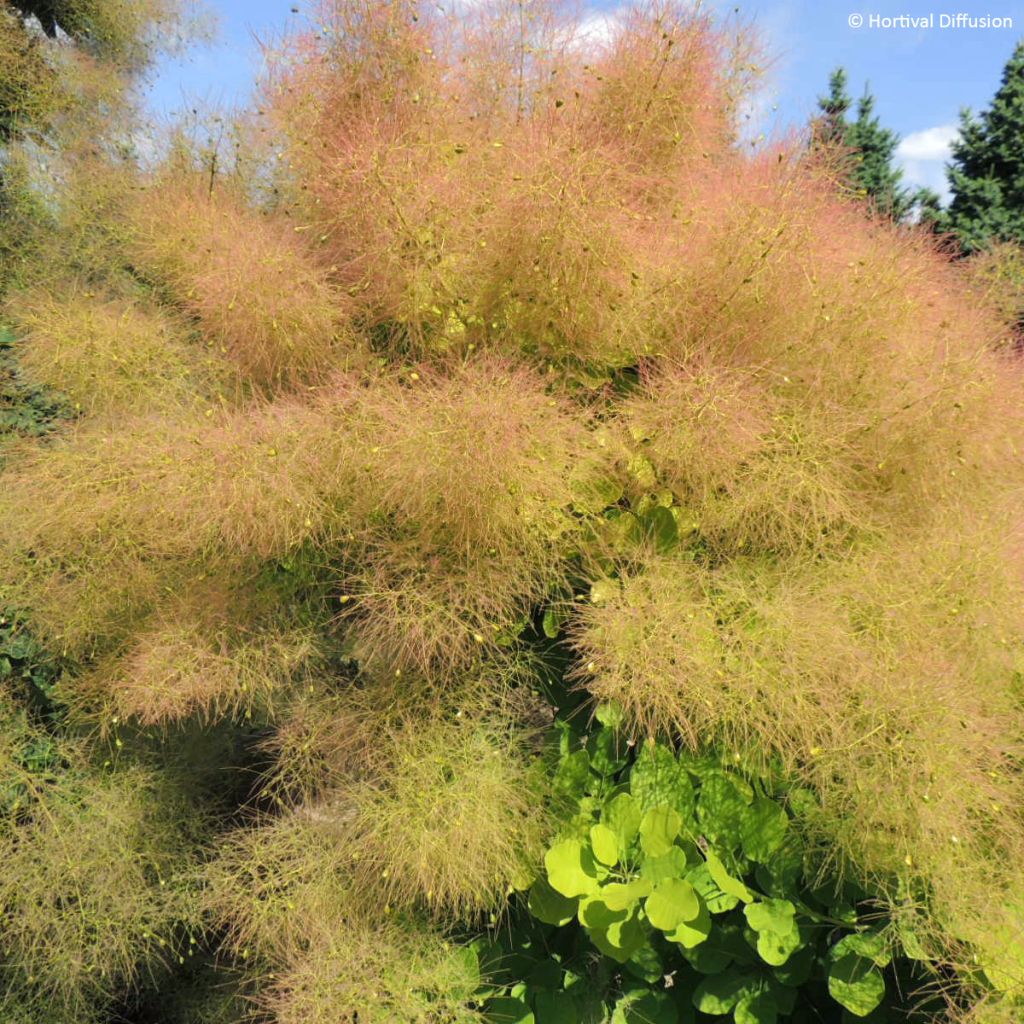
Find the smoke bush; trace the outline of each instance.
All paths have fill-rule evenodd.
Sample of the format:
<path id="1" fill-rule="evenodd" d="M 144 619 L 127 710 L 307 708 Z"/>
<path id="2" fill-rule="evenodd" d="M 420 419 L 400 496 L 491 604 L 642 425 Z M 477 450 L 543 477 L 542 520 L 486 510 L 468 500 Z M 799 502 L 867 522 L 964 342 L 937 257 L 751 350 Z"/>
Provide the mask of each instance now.
<path id="1" fill-rule="evenodd" d="M 0 898 L 17 984 L 75 956 L 76 972 L 51 976 L 72 1021 L 103 995 L 126 1001 L 139 977 L 132 945 L 201 916 L 214 964 L 237 972 L 268 1021 L 495 1021 L 528 998 L 539 1024 L 589 991 L 616 1023 L 675 1000 L 659 981 L 677 963 L 682 994 L 746 1024 L 787 986 L 872 1013 L 881 969 L 923 971 L 943 998 L 921 1003 L 928 1019 L 1009 1020 L 1024 994 L 1019 878 L 1024 866 L 1024 800 L 1020 783 L 1022 594 L 1020 373 L 1003 310 L 921 231 L 884 222 L 833 187 L 829 168 L 791 139 L 742 151 L 734 127 L 756 48 L 689 4 L 658 0 L 623 13 L 604 42 L 555 3 L 496 0 L 450 15 L 417 0 L 338 0 L 282 49 L 263 86 L 261 159 L 224 173 L 182 143 L 151 172 L 114 164 L 88 208 L 106 233 L 66 274 L 38 253 L 84 250 L 80 223 L 60 208 L 11 293 L 12 351 L 26 379 L 66 395 L 77 414 L 50 437 L 10 445 L 0 495 L 1 593 L 62 662 L 57 688 L 41 696 L 0 674 L 11 700 L 37 700 L 54 735 L 77 734 L 91 766 L 86 798 L 0 835 L 11 860 Z M 780 906 L 795 897 L 816 928 L 847 929 L 828 976 L 711 997 L 707 922 L 644 942 L 654 884 L 689 904 L 689 885 L 722 916 L 748 901 L 750 932 L 722 923 L 738 962 L 800 932 Z M 151 753 L 176 743 L 229 778 L 209 843 L 158 785 L 119 795 L 134 770 L 180 776 Z M 196 871 L 173 907 L 133 860 L 104 876 L 111 843 L 158 858 L 182 836 Z M 559 983 L 498 981 L 508 964 L 481 962 L 480 930 L 497 945 L 505 923 L 517 966 L 543 948 Z M 672 799 L 646 766 L 629 777 L 648 824 L 623 822 L 622 776 L 643 757 L 671 762 Z M 607 850 L 613 825 L 656 864 L 654 881 Z M 79 886 L 103 927 L 77 932 L 71 903 L 47 892 Z M 617 869 L 622 907 L 563 904 L 593 894 Z M 683 839 L 694 789 L 681 763 L 702 774 L 701 834 Z M 786 832 L 793 844 L 771 860 L 753 815 Z M 718 855 L 718 812 L 747 837 Z M 86 40 L 108 31 L 87 4 Z M 114 213 L 109 188 L 124 179 L 127 202 Z M 92 166 L 68 144 L 69 167 Z"/>

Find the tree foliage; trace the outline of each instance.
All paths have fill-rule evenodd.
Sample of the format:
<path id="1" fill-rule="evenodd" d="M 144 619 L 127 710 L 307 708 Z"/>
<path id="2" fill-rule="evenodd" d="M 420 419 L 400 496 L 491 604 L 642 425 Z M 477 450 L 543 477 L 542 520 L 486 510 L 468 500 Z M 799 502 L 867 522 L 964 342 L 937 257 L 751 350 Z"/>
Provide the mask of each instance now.
<path id="1" fill-rule="evenodd" d="M 1023 42 L 1017 46 L 1004 68 L 1000 85 L 989 108 L 976 115 L 967 109 L 961 113 L 959 138 L 954 142 L 948 174 L 952 197 L 943 227 L 954 232 L 964 252 L 969 254 L 999 242 L 1024 243 L 1024 156 L 1020 137 L 1024 129 L 1024 46 Z"/>
<path id="2" fill-rule="evenodd" d="M 877 212 L 898 222 L 906 220 L 918 205 L 928 210 L 933 203 L 926 190 L 912 190 L 902 184 L 903 171 L 892 162 L 900 140 L 897 134 L 884 127 L 874 112 L 875 98 L 867 89 L 857 102 L 855 119 L 851 120 L 846 116 L 854 104 L 846 90 L 848 77 L 841 66 L 830 75 L 828 95 L 818 99 L 820 113 L 812 123 L 812 145 L 829 147 L 846 158 L 845 171 L 854 189 L 868 200 Z"/>

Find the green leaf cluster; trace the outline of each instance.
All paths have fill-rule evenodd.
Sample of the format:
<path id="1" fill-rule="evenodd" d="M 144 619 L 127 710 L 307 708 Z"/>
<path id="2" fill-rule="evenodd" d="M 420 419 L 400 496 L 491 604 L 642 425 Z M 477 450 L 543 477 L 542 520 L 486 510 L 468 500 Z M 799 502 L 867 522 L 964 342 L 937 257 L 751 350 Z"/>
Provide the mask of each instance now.
<path id="1" fill-rule="evenodd" d="M 783 1020 L 885 1020 L 911 962 L 898 943 L 896 926 L 872 913 L 867 892 L 823 876 L 800 832 L 793 801 L 718 760 L 677 753 L 664 744 L 648 742 L 638 750 L 610 726 L 597 722 L 588 737 L 563 725 L 556 777 L 572 804 L 563 829 L 546 851 L 543 871 L 527 892 L 524 905 L 483 957 L 495 966 L 485 997 L 489 1020 L 558 1024 L 588 1021 L 669 1024 L 728 1017 L 737 1024 L 771 1024 Z M 600 718 L 614 723 L 615 708 L 603 707 Z"/>

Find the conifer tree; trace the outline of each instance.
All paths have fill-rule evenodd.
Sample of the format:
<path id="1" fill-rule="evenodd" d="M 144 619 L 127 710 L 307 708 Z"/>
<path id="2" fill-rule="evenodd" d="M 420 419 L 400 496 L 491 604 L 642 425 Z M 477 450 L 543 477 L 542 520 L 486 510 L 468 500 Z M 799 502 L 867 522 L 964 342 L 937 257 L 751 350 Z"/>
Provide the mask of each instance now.
<path id="1" fill-rule="evenodd" d="M 812 124 L 812 146 L 832 146 L 849 152 L 848 176 L 851 185 L 866 197 L 877 211 L 898 221 L 906 219 L 916 206 L 929 207 L 929 199 L 923 191 L 915 192 L 902 185 L 902 170 L 892 162 L 900 139 L 895 132 L 882 126 L 875 112 L 875 98 L 867 89 L 857 104 L 857 117 L 851 121 L 846 117 L 853 104 L 846 90 L 847 74 L 841 66 L 830 75 L 829 94 L 818 99 L 820 115 Z"/>
<path id="2" fill-rule="evenodd" d="M 961 114 L 959 139 L 953 145 L 953 159 L 947 170 L 953 198 L 942 226 L 955 233 L 963 250 L 969 254 L 997 241 L 1024 241 L 1024 42 L 1020 42 L 1004 69 L 1000 86 L 989 109 L 976 116 L 966 108 Z"/>

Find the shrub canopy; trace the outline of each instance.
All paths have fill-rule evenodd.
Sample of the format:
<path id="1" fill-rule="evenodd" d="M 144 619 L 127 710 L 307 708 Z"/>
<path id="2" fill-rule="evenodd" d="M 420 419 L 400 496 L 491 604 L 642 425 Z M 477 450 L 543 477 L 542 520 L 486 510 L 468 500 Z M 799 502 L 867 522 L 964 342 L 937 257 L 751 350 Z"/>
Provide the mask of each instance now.
<path id="1" fill-rule="evenodd" d="M 917 971 L 925 1019 L 1003 1019 L 1024 997 L 1024 792 L 1020 782 L 1022 606 L 1020 371 L 1004 312 L 922 232 L 894 226 L 839 192 L 799 139 L 741 150 L 733 125 L 756 59 L 748 42 L 692 5 L 659 0 L 624 11 L 600 39 L 556 4 L 503 0 L 446 13 L 414 0 L 342 0 L 276 53 L 259 112 L 239 123 L 232 160 L 179 138 L 154 170 L 63 143 L 67 175 L 47 198 L 4 310 L 20 381 L 61 398 L 67 413 L 46 435 L 7 442 L 0 503 L 3 603 L 54 662 L 53 678 L 8 672 L 6 699 L 31 703 L 40 734 L 11 740 L 18 785 L 0 826 L 14 872 L 0 892 L 5 973 L 19 1014 L 56 991 L 69 1022 L 146 1004 L 146 986 L 198 993 L 186 1020 L 238 1020 L 242 1004 L 275 1021 L 429 1022 L 498 1019 L 518 1001 L 543 1024 L 576 998 L 565 966 L 557 997 L 501 985 L 470 936 L 533 911 L 552 950 L 571 920 L 604 1015 L 638 1021 L 668 1005 L 648 960 L 644 993 L 625 982 L 618 954 L 680 957 L 700 912 L 720 914 L 737 964 L 758 953 L 756 979 L 805 947 L 810 980 L 774 974 L 720 999 L 685 972 L 712 975 L 709 947 L 679 968 L 686 1013 L 733 1013 L 737 1024 L 798 1013 L 778 985 L 816 1007 L 815 983 L 855 1016 L 874 1012 L 882 969 Z M 537 910 L 537 899 L 594 897 L 565 879 L 567 849 L 574 879 L 636 881 L 647 858 L 669 857 L 620 907 Z M 607 801 L 654 786 L 648 823 L 591 872 L 586 860 L 624 827 Z M 792 837 L 792 871 L 748 827 L 750 814 Z M 639 752 L 667 760 L 675 789 L 650 781 Z M 67 746 L 56 762 L 25 760 L 42 735 Z M 828 928 L 849 930 L 852 946 L 818 941 Z M 84 236 L 76 214 L 85 195 L 93 224 Z"/>

